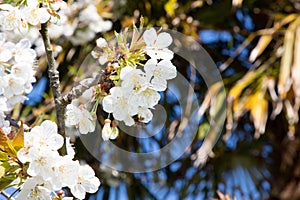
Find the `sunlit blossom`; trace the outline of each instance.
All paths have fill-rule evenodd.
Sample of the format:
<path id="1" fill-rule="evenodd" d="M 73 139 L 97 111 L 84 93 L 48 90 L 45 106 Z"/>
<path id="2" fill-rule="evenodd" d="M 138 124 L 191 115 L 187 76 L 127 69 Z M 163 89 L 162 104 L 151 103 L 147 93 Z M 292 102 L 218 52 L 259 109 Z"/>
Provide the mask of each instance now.
<path id="1" fill-rule="evenodd" d="M 95 130 L 95 126 L 92 121 L 93 121 L 93 117 L 92 117 L 91 113 L 84 108 L 83 107 L 79 108 L 72 104 L 69 104 L 66 108 L 66 126 L 77 126 L 81 134 L 87 134 L 88 132 L 92 132 Z"/>
<path id="2" fill-rule="evenodd" d="M 150 81 L 154 89 L 155 89 L 158 91 L 164 91 L 167 87 L 167 81 L 176 77 L 177 73 L 176 67 L 173 65 L 171 61 L 167 60 L 163 60 L 159 62 L 156 61 L 158 60 L 151 59 L 147 61 L 144 67 L 146 73 L 148 78 Z"/>
<path id="3" fill-rule="evenodd" d="M 87 165 L 82 165 L 84 166 L 80 166 L 77 176 L 77 184 L 70 186 L 71 191 L 74 196 L 79 199 L 84 199 L 86 194 L 86 192 L 91 193 L 93 193 L 97 191 L 100 185 L 100 182 L 98 178 L 96 176 L 95 178 L 95 173 L 91 167 Z"/>
<path id="4" fill-rule="evenodd" d="M 144 40 L 146 44 L 146 51 L 149 56 L 153 59 L 160 59 L 171 60 L 173 57 L 173 52 L 171 51 L 167 48 L 172 42 L 172 38 L 169 33 L 165 33 L 165 32 L 157 34 L 155 29 L 153 28 L 150 29 L 145 31 L 143 35 Z"/>

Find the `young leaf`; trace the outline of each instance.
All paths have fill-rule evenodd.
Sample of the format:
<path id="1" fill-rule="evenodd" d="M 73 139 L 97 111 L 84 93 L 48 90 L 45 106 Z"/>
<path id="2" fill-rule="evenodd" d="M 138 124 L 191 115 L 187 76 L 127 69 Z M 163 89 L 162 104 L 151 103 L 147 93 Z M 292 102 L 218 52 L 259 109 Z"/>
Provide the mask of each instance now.
<path id="1" fill-rule="evenodd" d="M 16 156 L 16 151 L 11 143 L 11 142 L 7 136 L 3 131 L 4 130 L 0 129 L 0 150 L 1 150 L 5 152 L 9 155 L 12 156 Z"/>
<path id="2" fill-rule="evenodd" d="M 8 156 L 7 153 L 0 151 L 0 161 L 7 161 L 8 160 Z"/>
<path id="3" fill-rule="evenodd" d="M 21 125 L 18 132 L 14 138 L 13 137 L 12 144 L 15 150 L 17 150 L 17 151 L 23 147 L 24 147 L 24 132 L 23 123 L 21 120 Z"/>

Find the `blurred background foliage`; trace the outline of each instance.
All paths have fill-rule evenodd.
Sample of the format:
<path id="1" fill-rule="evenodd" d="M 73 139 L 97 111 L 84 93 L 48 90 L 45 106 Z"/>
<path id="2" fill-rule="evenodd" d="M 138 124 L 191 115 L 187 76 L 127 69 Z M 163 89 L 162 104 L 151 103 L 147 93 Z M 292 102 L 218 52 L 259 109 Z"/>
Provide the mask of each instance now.
<path id="1" fill-rule="evenodd" d="M 300 199 L 300 145 L 299 128 L 300 82 L 300 1 L 296 0 L 184 0 L 141 0 L 122 0 L 118 1 L 97 1 L 99 10 L 104 18 L 110 18 L 113 22 L 113 30 L 119 31 L 123 28 L 139 22 L 139 18 L 143 15 L 146 25 L 166 28 L 179 31 L 198 40 L 214 60 L 222 76 L 227 92 L 227 118 L 223 131 L 223 137 L 219 139 L 206 163 L 199 165 L 195 165 L 196 153 L 203 141 L 203 132 L 207 125 L 206 119 L 199 123 L 199 134 L 188 151 L 178 160 L 165 168 L 153 172 L 133 174 L 118 172 L 104 166 L 91 156 L 79 139 L 74 139 L 78 158 L 84 160 L 92 166 L 101 180 L 102 185 L 96 194 L 88 196 L 87 199 L 235 199 Z M 39 80 L 29 100 L 23 108 L 14 109 L 13 118 L 26 118 L 26 122 L 33 123 L 42 118 L 55 118 L 46 74 L 46 60 L 41 58 L 38 74 Z M 95 46 L 94 42 L 75 46 L 61 38 L 54 41 L 62 46 L 63 52 L 57 56 L 64 91 L 68 91 L 73 83 L 79 80 L 80 75 L 84 75 L 89 67 L 82 67 L 85 58 Z M 157 136 L 150 138 L 145 142 L 141 142 L 122 133 L 116 142 L 123 149 L 137 149 L 141 146 L 148 151 L 162 147 L 170 141 L 169 135 L 161 133 Z M 174 122 L 181 114 L 178 110 L 179 104 L 169 92 L 162 94 L 161 103 L 167 105 L 168 124 Z M 195 82 L 195 90 L 200 102 L 204 101 L 207 89 L 199 73 Z M 190 74 L 188 64 L 176 57 L 174 62 L 179 64 L 179 72 L 189 79 Z M 113 32 L 105 34 L 106 39 L 112 36 Z M 98 120 L 103 122 L 103 117 Z"/>

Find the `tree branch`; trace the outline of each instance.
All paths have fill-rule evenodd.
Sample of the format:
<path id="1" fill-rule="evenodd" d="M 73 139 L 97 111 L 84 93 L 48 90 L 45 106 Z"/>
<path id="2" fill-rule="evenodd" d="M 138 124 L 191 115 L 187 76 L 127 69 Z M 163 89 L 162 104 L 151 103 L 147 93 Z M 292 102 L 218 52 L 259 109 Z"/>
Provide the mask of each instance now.
<path id="1" fill-rule="evenodd" d="M 59 73 L 56 66 L 52 48 L 51 46 L 50 39 L 48 33 L 48 23 L 42 23 L 41 26 L 40 33 L 42 37 L 45 49 L 48 62 L 48 71 L 50 82 L 51 89 L 53 93 L 54 97 L 56 113 L 58 129 L 58 133 L 64 137 L 65 140 L 65 124 L 64 117 L 65 113 L 66 105 L 61 103 L 57 100 L 59 99 L 61 95 L 60 86 Z M 66 153 L 66 147 L 65 142 L 63 146 L 59 151 L 59 152 L 62 156 L 67 154 Z"/>
<path id="2" fill-rule="evenodd" d="M 70 91 L 65 95 L 58 98 L 57 101 L 59 101 L 59 103 L 65 105 L 70 104 L 72 100 L 78 98 L 87 90 L 93 86 L 97 85 L 100 79 L 101 75 L 98 74 L 95 78 L 90 78 L 82 80 L 76 87 L 73 87 L 71 91 Z"/>

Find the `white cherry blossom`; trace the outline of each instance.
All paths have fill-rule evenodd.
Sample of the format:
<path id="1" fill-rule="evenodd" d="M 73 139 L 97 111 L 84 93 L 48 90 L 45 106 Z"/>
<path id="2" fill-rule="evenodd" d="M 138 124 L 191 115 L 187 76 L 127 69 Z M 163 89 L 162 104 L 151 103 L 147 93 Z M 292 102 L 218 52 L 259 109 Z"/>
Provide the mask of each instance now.
<path id="1" fill-rule="evenodd" d="M 97 7 L 93 4 L 88 4 L 88 6 L 81 11 L 79 16 L 79 20 L 88 24 L 89 29 L 96 33 L 99 32 L 104 32 L 110 30 L 112 26 L 112 22 L 110 21 L 104 21 L 100 15 L 98 14 Z"/>
<path id="2" fill-rule="evenodd" d="M 120 85 L 124 88 L 127 88 L 136 92 L 140 91 L 138 90 L 143 90 L 148 87 L 149 87 L 149 82 L 147 81 L 146 74 L 139 69 L 134 69 L 131 67 L 125 67 L 121 70 L 120 75 L 120 79 L 122 80 L 122 84 Z"/>
<path id="3" fill-rule="evenodd" d="M 172 60 L 173 56 L 173 52 L 171 51 L 167 48 L 172 42 L 172 38 L 169 33 L 165 33 L 165 32 L 157 34 L 154 28 L 149 29 L 151 30 L 146 30 L 143 35 L 143 38 L 146 44 L 146 48 L 145 49 L 147 54 L 153 59 L 161 59 Z"/>
<path id="4" fill-rule="evenodd" d="M 35 70 L 33 70 L 32 65 L 28 63 L 24 62 L 19 62 L 21 63 L 16 63 L 16 64 L 12 66 L 11 70 L 11 74 L 16 77 L 22 78 L 24 82 L 23 87 L 25 92 L 28 93 L 32 91 L 32 83 L 36 82 L 36 80 L 34 76 L 35 74 Z"/>
<path id="5" fill-rule="evenodd" d="M 92 132 L 95 130 L 95 126 L 92 121 L 93 121 L 93 117 L 92 117 L 91 113 L 84 108 L 82 107 L 78 108 L 74 105 L 73 104 L 69 104 L 66 108 L 66 126 L 77 126 L 81 134 L 87 134 L 88 132 Z"/>
<path id="6" fill-rule="evenodd" d="M 37 126 L 33 127 L 29 133 L 25 133 L 26 137 L 24 138 L 24 142 L 26 146 L 33 146 L 41 148 L 41 149 L 46 147 L 52 150 L 57 150 L 61 148 L 64 142 L 64 140 L 62 136 L 58 134 L 57 129 L 57 124 L 49 120 L 45 120 L 40 126 Z"/>
<path id="7" fill-rule="evenodd" d="M 59 190 L 63 187 L 69 187 L 77 198 L 83 199 L 86 192 L 96 192 L 101 182 L 95 176 L 95 174 L 91 167 L 87 166 L 80 166 L 79 162 L 73 160 L 74 156 L 72 152 L 64 156 L 60 156 L 57 150 L 61 146 L 61 142 L 59 138 L 63 137 L 57 133 L 57 125 L 53 122 L 46 120 L 40 126 L 36 126 L 29 132 L 24 132 L 24 147 L 17 152 L 18 159 L 23 163 L 29 163 L 29 166 L 26 172 L 30 176 L 22 186 L 22 189 L 17 198 L 18 199 L 51 199 L 50 193 L 54 193 L 56 189 Z M 66 148 L 72 148 L 69 143 Z"/>
<path id="8" fill-rule="evenodd" d="M 51 190 L 41 185 L 43 185 L 43 178 L 39 176 L 37 176 L 35 177 L 27 178 L 27 179 L 23 185 L 22 185 L 20 193 L 18 193 L 18 195 L 16 198 L 16 200 L 33 200 L 40 199 L 47 200 L 51 200 L 51 195 L 50 197 Z"/>
<path id="9" fill-rule="evenodd" d="M 9 98 L 5 98 L 8 100 L 5 101 L 6 105 L 5 107 L 6 107 L 5 111 L 11 111 L 15 105 L 19 103 L 22 103 L 29 98 L 25 97 L 27 96 L 21 95 L 15 95 Z"/>
<path id="10" fill-rule="evenodd" d="M 26 6 L 21 10 L 22 14 L 22 21 L 23 19 L 25 23 L 26 22 L 34 26 L 38 25 L 39 23 L 43 23 L 47 22 L 50 18 L 51 17 L 49 13 L 45 7 L 40 8 L 36 6 Z"/>
<path id="11" fill-rule="evenodd" d="M 60 159 L 56 161 L 53 167 L 55 176 L 54 178 L 50 180 L 50 182 L 55 190 L 58 190 L 63 187 L 73 185 L 77 183 L 77 180 L 73 178 L 76 177 L 77 177 L 78 171 L 80 167 L 80 165 L 78 161 L 73 161 L 71 157 L 67 155 L 67 156 L 60 157 Z"/>
<path id="12" fill-rule="evenodd" d="M 1 26 L 3 30 L 12 31 L 12 30 L 20 28 L 21 24 L 21 13 L 19 9 L 9 4 L 0 4 L 0 26 Z"/>
<path id="13" fill-rule="evenodd" d="M 80 199 L 84 199 L 86 194 L 86 192 L 91 193 L 95 193 L 98 189 L 100 185 L 100 182 L 98 178 L 96 176 L 95 178 L 95 173 L 92 168 L 88 165 L 82 165 L 84 166 L 80 166 L 77 176 L 77 184 L 70 186 L 71 192 L 76 198 Z"/>
<path id="14" fill-rule="evenodd" d="M 145 107 L 140 107 L 138 111 L 138 117 L 140 122 L 147 123 L 151 121 L 153 117 L 153 115 L 151 111 L 149 111 L 151 110 Z"/>
<path id="15" fill-rule="evenodd" d="M 174 66 L 170 60 L 163 60 L 159 62 L 156 61 L 158 60 L 151 59 L 147 61 L 144 67 L 146 73 L 148 78 L 150 81 L 154 89 L 158 91 L 164 91 L 167 87 L 167 81 L 176 77 L 177 73 L 176 67 Z"/>
<path id="16" fill-rule="evenodd" d="M 67 9 L 67 5 L 68 6 L 66 2 L 62 0 L 57 0 L 59 1 L 54 1 L 50 2 L 51 6 L 52 9 L 56 11 L 62 9 Z"/>
<path id="17" fill-rule="evenodd" d="M 37 55 L 35 51 L 32 49 L 31 48 L 31 42 L 27 39 L 22 39 L 15 45 L 14 52 L 14 58 L 17 63 L 20 62 L 26 62 L 32 64 L 35 62 L 35 59 Z"/>
<path id="18" fill-rule="evenodd" d="M 0 84 L 4 89 L 3 95 L 8 99 L 14 96 L 21 95 L 24 91 L 24 87 L 23 87 L 25 83 L 24 79 L 15 76 L 11 74 L 5 76 L 0 80 Z"/>
<path id="19" fill-rule="evenodd" d="M 53 167 L 56 161 L 57 159 L 58 161 L 59 156 L 58 152 L 47 148 L 43 148 L 39 149 L 35 147 L 31 147 L 29 151 L 30 161 L 29 166 L 27 170 L 27 174 L 31 176 L 38 176 L 36 175 L 42 176 L 44 180 L 49 180 L 52 178 L 54 178 Z"/>
<path id="20" fill-rule="evenodd" d="M 0 96 L 1 100 L 6 99 L 5 104 L 5 111 L 9 111 L 18 103 L 23 103 L 27 98 L 24 94 L 32 91 L 32 85 L 36 80 L 34 76 L 35 72 L 34 66 L 36 55 L 35 51 L 31 48 L 31 44 L 28 39 L 23 39 L 16 43 L 6 41 L 5 39 L 7 34 L 1 33 L 0 36 L 0 45 L 1 43 L 0 52 L 0 62 L 2 62 L 0 66 Z"/>
<path id="21" fill-rule="evenodd" d="M 122 121 L 124 121 L 127 126 L 132 126 L 134 123 L 132 116 L 136 115 L 138 111 L 138 106 L 130 101 L 130 90 L 127 90 L 121 87 L 114 87 L 110 89 L 110 91 L 111 95 L 105 96 L 102 103 L 103 107 L 103 110 L 109 113 L 113 113 L 113 117 L 117 120 Z"/>

